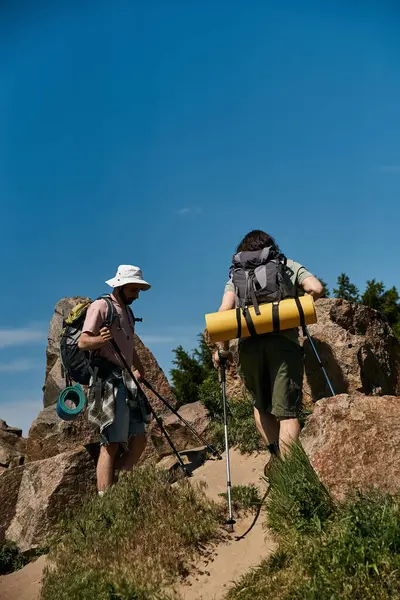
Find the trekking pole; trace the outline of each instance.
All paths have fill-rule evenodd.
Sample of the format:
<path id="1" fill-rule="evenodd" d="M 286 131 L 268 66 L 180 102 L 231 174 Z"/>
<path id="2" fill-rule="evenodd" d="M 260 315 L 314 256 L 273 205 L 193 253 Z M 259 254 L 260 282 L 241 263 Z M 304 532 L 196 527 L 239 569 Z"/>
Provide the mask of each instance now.
<path id="1" fill-rule="evenodd" d="M 188 421 L 184 419 L 174 407 L 154 389 L 150 383 L 145 380 L 144 379 L 143 383 L 151 392 L 155 394 L 158 399 L 162 401 L 169 410 L 180 419 L 185 426 L 192 432 L 203 445 L 205 445 L 210 452 L 220 460 L 222 460 L 222 457 L 219 451 L 213 446 L 208 443 L 206 439 L 199 434 Z"/>
<path id="2" fill-rule="evenodd" d="M 230 467 L 229 452 L 228 430 L 227 419 L 227 410 L 226 387 L 226 359 L 220 356 L 220 361 L 221 383 L 223 405 L 224 423 L 225 444 L 226 458 L 227 484 L 228 505 L 229 513 L 229 518 L 226 522 L 228 528 L 228 532 L 233 532 L 233 525 L 237 522 L 233 519 L 232 510 L 231 487 Z"/>
<path id="3" fill-rule="evenodd" d="M 305 332 L 313 350 L 319 364 L 326 379 L 328 385 L 330 389 L 332 396 L 336 396 L 334 390 L 327 373 L 318 354 L 318 353 L 311 336 L 306 326 L 303 327 L 303 328 Z"/>
<path id="4" fill-rule="evenodd" d="M 157 414 L 149 402 L 150 409 L 162 433 L 163 433 L 177 458 L 180 464 L 180 465 L 186 476 L 191 477 L 191 473 L 188 471 L 187 467 L 183 461 L 172 440 L 163 425 L 162 420 Z"/>
<path id="5" fill-rule="evenodd" d="M 139 383 L 133 374 L 116 342 L 112 338 L 111 344 L 118 355 L 122 363 L 130 376 L 136 385 L 138 390 L 145 396 L 149 405 L 151 411 L 161 431 L 165 436 L 170 446 L 177 458 L 179 462 L 182 469 L 189 478 L 191 475 L 176 448 L 165 428 L 160 417 L 156 413 L 140 386 Z"/>
<path id="6" fill-rule="evenodd" d="M 308 329 L 306 325 L 304 312 L 299 299 L 297 296 L 294 299 L 296 303 L 298 310 L 300 318 L 300 322 L 304 335 L 307 336 L 317 360 L 318 363 L 325 377 L 332 395 L 335 396 L 335 393 L 326 371 L 319 356 L 311 336 Z"/>

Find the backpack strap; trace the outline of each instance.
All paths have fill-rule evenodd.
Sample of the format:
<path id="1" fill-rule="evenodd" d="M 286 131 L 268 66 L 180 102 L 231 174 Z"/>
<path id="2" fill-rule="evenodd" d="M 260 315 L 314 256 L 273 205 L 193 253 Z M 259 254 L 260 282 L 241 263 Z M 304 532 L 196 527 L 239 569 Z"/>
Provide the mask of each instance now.
<path id="1" fill-rule="evenodd" d="M 106 301 L 107 307 L 107 314 L 105 324 L 106 326 L 110 327 L 113 323 L 117 315 L 116 311 L 111 298 L 110 294 L 105 294 L 100 296 L 96 299 L 102 299 Z"/>
<path id="2" fill-rule="evenodd" d="M 279 333 L 280 331 L 280 327 L 279 306 L 279 302 L 274 302 L 272 305 L 272 311 L 273 331 L 275 333 Z"/>
<path id="3" fill-rule="evenodd" d="M 260 287 L 255 277 L 254 270 L 248 272 L 246 295 L 245 301 L 250 298 L 253 306 L 254 306 L 255 311 L 258 316 L 262 313 L 260 313 L 259 304 L 257 298 L 256 299 L 255 289 L 259 289 Z"/>
<path id="4" fill-rule="evenodd" d="M 251 337 L 256 337 L 257 333 L 253 322 L 249 311 L 246 307 L 243 311 L 247 326 Z"/>
<path id="5" fill-rule="evenodd" d="M 307 328 L 306 325 L 304 312 L 298 296 L 296 295 L 294 299 L 296 303 L 300 318 L 300 323 L 303 331 L 303 335 L 306 336 L 307 332 Z"/>
<path id="6" fill-rule="evenodd" d="M 238 307 L 236 309 L 237 328 L 237 338 L 240 338 L 242 333 L 241 314 L 241 309 L 242 308 Z"/>

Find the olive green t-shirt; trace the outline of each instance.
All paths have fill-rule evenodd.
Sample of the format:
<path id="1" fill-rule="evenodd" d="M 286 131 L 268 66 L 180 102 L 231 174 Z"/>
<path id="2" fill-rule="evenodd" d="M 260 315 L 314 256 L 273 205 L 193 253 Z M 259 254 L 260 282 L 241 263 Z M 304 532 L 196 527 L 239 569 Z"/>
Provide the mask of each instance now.
<path id="1" fill-rule="evenodd" d="M 312 276 L 312 273 L 307 270 L 303 265 L 290 259 L 287 259 L 287 266 L 290 270 L 291 273 L 290 278 L 292 282 L 300 292 L 303 292 L 301 285 L 305 278 Z M 284 335 L 289 338 L 293 341 L 298 343 L 298 328 L 280 331 L 279 335 Z M 231 279 L 225 285 L 224 293 L 231 291 L 231 292 L 235 292 L 235 288 L 233 283 Z M 270 334 L 264 334 L 267 335 L 272 335 Z"/>

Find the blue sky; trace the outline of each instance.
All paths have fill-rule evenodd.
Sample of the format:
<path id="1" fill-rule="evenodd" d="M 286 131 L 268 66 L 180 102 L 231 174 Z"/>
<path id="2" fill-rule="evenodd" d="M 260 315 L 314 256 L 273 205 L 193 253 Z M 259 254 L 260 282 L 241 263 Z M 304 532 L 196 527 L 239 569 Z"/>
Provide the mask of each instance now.
<path id="1" fill-rule="evenodd" d="M 345 270 L 360 288 L 373 276 L 400 288 L 397 241 L 400 182 L 400 66 L 399 10 L 394 2 L 176 2 L 100 2 L 28 2 L 3 3 L 0 13 L 0 172 L 2 281 L 0 303 L 0 417 L 26 430 L 41 408 L 47 330 L 56 302 L 64 296 L 83 295 L 95 296 L 107 290 L 104 281 L 113 276 L 119 263 L 139 264 L 154 287 L 134 307 L 144 321 L 137 330 L 168 374 L 174 348 L 180 343 L 190 351 L 204 325 L 204 313 L 217 310 L 234 248 L 248 229 L 262 228 L 275 236 L 285 253 L 325 279 L 332 289 L 338 274 Z"/>

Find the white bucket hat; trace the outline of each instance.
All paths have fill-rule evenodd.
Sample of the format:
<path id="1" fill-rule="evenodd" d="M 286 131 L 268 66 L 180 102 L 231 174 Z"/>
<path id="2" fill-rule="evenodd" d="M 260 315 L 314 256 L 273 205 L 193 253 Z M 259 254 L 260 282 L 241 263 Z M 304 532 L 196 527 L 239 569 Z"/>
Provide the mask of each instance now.
<path id="1" fill-rule="evenodd" d="M 150 290 L 151 285 L 143 279 L 142 271 L 139 267 L 130 265 L 120 265 L 114 278 L 110 279 L 105 282 L 106 283 L 113 288 L 116 288 L 131 283 L 136 284 L 144 291 Z"/>

